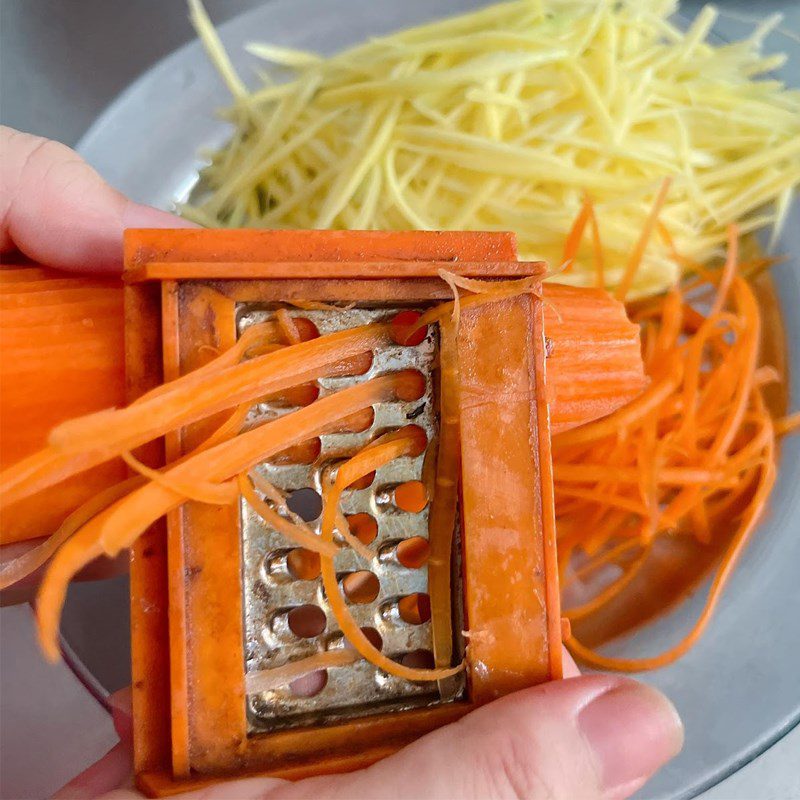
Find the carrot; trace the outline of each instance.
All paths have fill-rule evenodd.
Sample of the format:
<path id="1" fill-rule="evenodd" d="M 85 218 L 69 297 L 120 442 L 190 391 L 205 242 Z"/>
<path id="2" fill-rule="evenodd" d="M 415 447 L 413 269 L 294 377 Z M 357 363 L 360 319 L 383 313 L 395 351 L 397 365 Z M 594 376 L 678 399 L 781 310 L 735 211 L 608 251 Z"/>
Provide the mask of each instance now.
<path id="1" fill-rule="evenodd" d="M 615 297 L 620 300 L 625 300 L 628 295 L 652 234 L 658 223 L 658 217 L 667 197 L 671 184 L 671 178 L 664 178 L 651 210 L 635 246 L 626 265 L 623 275 L 616 288 Z"/>
<path id="2" fill-rule="evenodd" d="M 122 289 L 120 281 L 68 276 L 55 270 L 6 264 L 0 267 L 0 346 L 0 471 L 38 451 L 45 443 L 49 429 L 65 420 L 123 402 L 125 392 Z M 125 478 L 125 465 L 117 460 L 87 474 L 81 479 L 64 482 L 47 496 L 12 506 L 3 501 L 1 542 L 8 543 L 52 532 L 70 513 L 104 489 Z"/>
<path id="3" fill-rule="evenodd" d="M 760 519 L 775 478 L 775 438 L 782 429 L 781 421 L 774 422 L 761 396 L 761 386 L 780 377 L 771 367 L 758 364 L 761 315 L 753 291 L 739 273 L 737 230 L 731 226 L 725 267 L 714 273 L 691 266 L 715 291 L 705 315 L 692 305 L 678 286 L 660 299 L 638 306 L 635 316 L 644 321 L 643 348 L 651 384 L 641 396 L 609 416 L 554 437 L 553 452 L 561 575 L 570 576 L 568 560 L 581 553 L 591 556 L 584 571 L 613 563 L 623 571 L 579 606 L 565 609 L 566 617 L 583 620 L 584 629 L 616 598 L 618 602 L 648 559 L 659 537 L 687 535 L 707 544 L 735 526 L 736 532 L 725 550 L 702 613 L 683 640 L 660 655 L 642 659 L 609 658 L 587 647 L 572 633 L 566 644 L 577 658 L 603 669 L 639 670 L 654 669 L 677 659 L 696 643 L 707 626 L 735 564 Z M 657 227 L 671 250 L 675 246 L 663 225 Z"/>
<path id="4" fill-rule="evenodd" d="M 144 481 L 141 476 L 134 476 L 92 496 L 69 515 L 57 530 L 44 541 L 11 561 L 0 565 L 0 589 L 4 589 L 28 576 L 41 566 L 78 530 L 99 513 L 132 490 L 142 485 Z"/>
<path id="5" fill-rule="evenodd" d="M 51 445 L 0 473 L 0 503 L 9 504 L 40 491 L 65 478 L 83 471 L 161 435 L 234 406 L 324 375 L 336 375 L 342 359 L 367 351 L 386 339 L 385 326 L 372 325 L 332 334 L 219 370 L 205 372 L 198 382 L 197 371 L 166 385 L 169 389 L 122 409 L 100 412 L 62 424 L 50 433 Z"/>
<path id="6" fill-rule="evenodd" d="M 240 495 L 232 481 L 220 484 L 215 484 L 203 481 L 195 481 L 191 483 L 185 483 L 172 477 L 166 473 L 149 467 L 137 459 L 129 452 L 123 452 L 122 457 L 126 464 L 135 472 L 173 493 L 178 494 L 189 500 L 214 505 L 228 505 L 234 503 Z"/>
<path id="7" fill-rule="evenodd" d="M 360 654 L 351 649 L 344 648 L 316 653 L 280 666 L 249 673 L 245 676 L 245 685 L 247 694 L 268 692 L 286 685 L 293 681 L 317 671 L 350 665 L 361 659 Z"/>
<path id="8" fill-rule="evenodd" d="M 565 242 L 561 262 L 565 265 L 563 271 L 566 273 L 571 270 L 582 238 L 587 224 L 593 217 L 593 211 L 591 202 L 587 194 L 584 199 L 578 214 L 575 219 Z"/>
<path id="9" fill-rule="evenodd" d="M 339 501 L 342 491 L 360 478 L 398 457 L 419 455 L 425 448 L 424 432 L 410 425 L 408 430 L 401 429 L 378 439 L 340 467 L 334 483 L 326 487 L 323 494 L 322 536 L 327 542 L 332 540 Z M 321 560 L 323 585 L 327 598 L 338 624 L 346 638 L 363 657 L 385 672 L 410 681 L 428 681 L 444 679 L 463 670 L 464 664 L 448 669 L 423 669 L 407 667 L 386 657 L 372 644 L 352 617 L 339 588 L 333 559 L 323 555 Z"/>
<path id="10" fill-rule="evenodd" d="M 410 399 L 421 396 L 424 386 L 418 373 L 412 371 L 393 373 L 364 382 L 321 399 L 309 406 L 284 415 L 185 459 L 165 472 L 168 477 L 189 483 L 198 480 L 216 483 L 228 480 L 283 449 L 319 434 L 336 420 L 379 402 L 397 399 Z M 58 659 L 57 634 L 58 623 L 68 583 L 77 571 L 101 554 L 113 555 L 130 546 L 150 524 L 185 501 L 184 496 L 151 481 L 115 503 L 91 520 L 58 550 L 43 580 L 37 602 L 40 641 L 47 657 L 54 661 Z"/>
<path id="11" fill-rule="evenodd" d="M 332 557 L 338 550 L 337 546 L 331 542 L 325 542 L 312 532 L 282 516 L 255 493 L 251 479 L 243 471 L 238 478 L 238 484 L 241 494 L 266 524 L 280 533 L 294 544 L 316 553 L 325 553 Z"/>
<path id="12" fill-rule="evenodd" d="M 264 494 L 265 498 L 272 502 L 278 510 L 292 521 L 297 528 L 308 529 L 308 527 L 300 516 L 290 510 L 286 504 L 284 496 L 279 489 L 269 482 L 256 470 L 251 470 L 250 478 L 256 488 Z M 337 517 L 337 529 L 344 541 L 358 553 L 364 560 L 369 561 L 373 558 L 374 554 L 363 542 L 351 533 L 349 524 L 343 514 Z M 338 548 L 326 548 L 334 556 Z M 316 549 L 322 545 L 317 542 Z"/>
<path id="13" fill-rule="evenodd" d="M 440 325 L 440 419 L 439 440 L 433 489 L 433 499 L 429 519 L 429 531 L 430 553 L 428 563 L 428 576 L 434 656 L 437 667 L 443 667 L 452 663 L 451 576 L 451 559 L 452 541 L 456 523 L 461 451 L 459 415 L 457 322 L 443 321 Z"/>

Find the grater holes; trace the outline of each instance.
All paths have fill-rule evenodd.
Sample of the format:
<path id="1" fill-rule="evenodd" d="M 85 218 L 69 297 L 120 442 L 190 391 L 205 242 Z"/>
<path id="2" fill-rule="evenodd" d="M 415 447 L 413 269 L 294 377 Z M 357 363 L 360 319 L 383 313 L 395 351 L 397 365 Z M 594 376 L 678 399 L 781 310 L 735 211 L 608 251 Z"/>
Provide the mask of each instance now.
<path id="1" fill-rule="evenodd" d="M 317 437 L 289 448 L 276 454 L 266 462 L 275 465 L 311 464 L 320 456 L 322 446 L 320 438 Z"/>
<path id="2" fill-rule="evenodd" d="M 319 518 L 322 511 L 322 499 L 319 493 L 314 489 L 310 487 L 305 487 L 296 490 L 288 494 L 286 500 L 286 504 L 289 509 L 307 522 L 311 522 Z"/>
<path id="3" fill-rule="evenodd" d="M 419 400 L 425 393 L 427 383 L 425 377 L 419 370 L 413 369 L 405 369 L 395 374 L 400 375 L 395 391 L 396 398 L 400 401 L 405 402 L 409 402 Z"/>
<path id="4" fill-rule="evenodd" d="M 428 594 L 418 592 L 401 597 L 397 601 L 397 609 L 399 617 L 405 622 L 412 625 L 421 625 L 430 620 L 431 616 L 431 611 L 430 598 Z"/>
<path id="5" fill-rule="evenodd" d="M 380 582 L 376 575 L 372 572 L 368 570 L 360 570 L 348 573 L 341 578 L 341 587 L 348 602 L 352 604 L 361 605 L 365 605 L 373 602 L 377 597 L 380 591 Z"/>
<path id="6" fill-rule="evenodd" d="M 411 310 L 404 310 L 395 315 L 390 324 L 390 335 L 395 342 L 403 346 L 416 346 L 422 343 L 427 336 L 428 332 L 427 326 L 415 327 L 422 315 L 419 312 Z"/>
<path id="7" fill-rule="evenodd" d="M 383 638 L 376 628 L 367 626 L 361 628 L 361 631 L 369 642 L 374 647 L 379 651 L 383 649 Z M 344 644 L 345 647 L 352 648 L 352 644 L 345 639 Z"/>
<path id="8" fill-rule="evenodd" d="M 308 406 L 319 398 L 320 391 L 319 386 L 312 382 L 288 388 L 277 394 L 269 396 L 264 399 L 271 405 L 278 408 L 288 408 Z"/>
<path id="9" fill-rule="evenodd" d="M 383 650 L 383 638 L 376 628 L 369 626 L 361 627 L 362 632 L 367 639 L 377 650 Z M 326 649 L 330 650 L 340 648 L 353 648 L 352 644 L 347 640 L 341 631 L 337 631 L 329 638 Z"/>
<path id="10" fill-rule="evenodd" d="M 424 538 L 419 536 L 415 536 L 410 538 L 402 540 L 395 545 L 394 552 L 397 561 L 404 567 L 408 569 L 419 569 L 427 563 L 429 557 L 430 549 L 429 542 Z"/>
<path id="11" fill-rule="evenodd" d="M 428 494 L 427 489 L 424 483 L 418 480 L 413 480 L 404 482 L 395 486 L 391 496 L 393 503 L 398 509 L 411 513 L 419 513 L 425 508 L 428 502 Z"/>
<path id="12" fill-rule="evenodd" d="M 362 512 L 346 516 L 350 527 L 351 533 L 365 545 L 369 545 L 376 539 L 378 532 L 378 524 L 374 517 L 367 513 Z"/>
<path id="13" fill-rule="evenodd" d="M 414 668 L 431 669 L 435 667 L 435 661 L 432 652 L 426 649 L 416 649 L 402 655 L 399 660 L 401 664 L 407 667 Z"/>
<path id="14" fill-rule="evenodd" d="M 317 338 L 320 336 L 319 331 L 317 327 L 311 320 L 306 317 L 300 316 L 294 316 L 292 319 L 302 342 Z"/>
<path id="15" fill-rule="evenodd" d="M 319 555 L 303 548 L 281 548 L 270 552 L 265 556 L 261 570 L 261 576 L 264 583 L 279 584 L 287 584 L 297 580 L 306 581 L 315 580 L 320 574 L 320 562 Z"/>
<path id="16" fill-rule="evenodd" d="M 309 581 L 317 579 L 320 575 L 321 567 L 319 554 L 303 548 L 296 548 L 285 554 L 286 567 L 289 574 L 294 578 L 298 580 Z"/>
<path id="17" fill-rule="evenodd" d="M 328 674 L 327 670 L 318 670 L 309 674 L 296 679 L 289 684 L 289 690 L 293 696 L 307 698 L 314 697 L 323 691 L 327 685 L 328 681 Z"/>
<path id="18" fill-rule="evenodd" d="M 320 635 L 326 630 L 327 620 L 325 613 L 319 606 L 311 604 L 304 604 L 290 609 L 286 615 L 287 624 L 290 631 L 299 638 L 308 639 L 314 638 Z"/>

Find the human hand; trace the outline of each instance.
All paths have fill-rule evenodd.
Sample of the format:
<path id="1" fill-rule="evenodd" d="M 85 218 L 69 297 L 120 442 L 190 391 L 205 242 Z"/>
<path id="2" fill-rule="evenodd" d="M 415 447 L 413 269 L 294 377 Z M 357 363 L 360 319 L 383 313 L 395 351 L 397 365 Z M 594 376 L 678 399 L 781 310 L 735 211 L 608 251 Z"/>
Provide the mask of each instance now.
<path id="1" fill-rule="evenodd" d="M 119 274 L 122 268 L 122 233 L 126 227 L 195 227 L 172 214 L 133 202 L 111 187 L 74 151 L 62 144 L 0 126 L 0 252 L 4 262 L 14 250 L 45 266 L 82 273 Z"/>
<path id="2" fill-rule="evenodd" d="M 251 778 L 219 783 L 205 789 L 176 796 L 175 800 L 297 800 L 312 797 L 316 800 L 381 799 L 468 800 L 544 800 L 622 800 L 640 788 L 664 763 L 680 752 L 684 732 L 675 708 L 656 690 L 624 677 L 601 675 L 578 677 L 578 669 L 565 653 L 566 679 L 515 693 L 476 710 L 459 721 L 427 735 L 396 754 L 368 768 L 348 774 L 311 778 L 295 782 L 271 778 Z M 126 800 L 142 797 L 131 787 L 129 758 L 124 740 L 130 735 L 130 722 L 116 703 L 115 722 L 123 742 L 90 769 L 62 789 L 54 798 Z"/>
<path id="3" fill-rule="evenodd" d="M 0 254 L 4 263 L 20 260 L 20 254 L 44 266 L 84 273 L 120 274 L 122 267 L 122 233 L 126 227 L 183 227 L 192 225 L 171 214 L 132 202 L 110 186 L 76 153 L 62 144 L 0 126 Z M 0 593 L 0 604 L 6 605 L 29 600 L 38 585 L 41 569 Z M 93 579 L 107 576 L 123 570 L 127 563 L 127 553 L 113 561 L 102 559 L 89 567 L 78 578 Z M 0 564 L 13 560 L 44 540 L 37 539 L 0 546 Z"/>

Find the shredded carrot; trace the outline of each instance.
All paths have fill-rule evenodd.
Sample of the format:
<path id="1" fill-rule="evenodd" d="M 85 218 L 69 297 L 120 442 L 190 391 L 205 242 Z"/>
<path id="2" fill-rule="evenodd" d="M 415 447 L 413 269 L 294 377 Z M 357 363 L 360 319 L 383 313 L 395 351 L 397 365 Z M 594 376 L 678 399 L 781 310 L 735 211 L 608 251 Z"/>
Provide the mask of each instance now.
<path id="1" fill-rule="evenodd" d="M 692 299 L 679 287 L 635 309 L 642 326 L 642 347 L 651 384 L 637 399 L 607 417 L 553 437 L 553 452 L 560 569 L 568 596 L 574 581 L 588 579 L 594 594 L 563 613 L 587 629 L 595 614 L 602 614 L 613 599 L 619 604 L 644 564 L 657 557 L 654 546 L 659 537 L 691 536 L 705 545 L 735 529 L 722 558 L 700 617 L 682 641 L 657 656 L 633 659 L 607 657 L 584 645 L 573 632 L 565 643 L 577 658 L 599 668 L 631 671 L 654 669 L 676 660 L 695 644 L 706 628 L 732 570 L 764 510 L 775 476 L 775 436 L 800 426 L 799 414 L 774 422 L 761 395 L 761 386 L 781 378 L 772 366 L 758 364 L 761 318 L 754 292 L 739 272 L 737 228 L 730 226 L 726 264 L 714 272 L 686 264 L 699 278 L 692 278 Z M 641 246 L 631 256 L 619 296 L 626 296 L 641 257 Z M 664 184 L 640 240 L 641 245 L 651 233 L 668 186 Z M 702 280 L 714 291 L 705 311 L 695 305 Z M 676 247 L 666 228 L 658 222 L 659 232 L 674 256 Z M 590 559 L 576 571 L 569 564 L 577 556 Z M 616 567 L 616 577 L 602 585 L 593 575 L 611 577 Z"/>
<path id="2" fill-rule="evenodd" d="M 206 450 L 189 456 L 162 474 L 190 484 L 194 481 L 222 482 L 234 477 L 289 446 L 306 440 L 324 431 L 336 421 L 379 402 L 422 394 L 418 373 L 401 371 L 369 380 L 323 398 L 309 406 L 276 418 Z M 60 615 L 69 581 L 82 567 L 101 554 L 113 555 L 130 546 L 150 524 L 185 501 L 186 497 L 160 484 L 151 481 L 116 502 L 93 518 L 57 551 L 41 584 L 37 604 L 40 642 L 47 657 L 54 661 L 58 659 L 57 631 Z"/>
<path id="3" fill-rule="evenodd" d="M 322 536 L 327 542 L 332 540 L 339 500 L 344 489 L 360 478 L 398 457 L 419 455 L 424 449 L 424 442 L 419 435 L 401 429 L 377 440 L 339 467 L 335 481 L 324 489 L 323 500 Z M 339 626 L 346 638 L 363 657 L 387 673 L 411 681 L 427 681 L 440 680 L 464 670 L 463 664 L 447 669 L 424 669 L 407 667 L 387 657 L 372 644 L 354 620 L 340 591 L 333 559 L 323 556 L 321 560 L 323 585 L 329 603 Z"/>
<path id="4" fill-rule="evenodd" d="M 361 655 L 353 649 L 342 648 L 334 650 L 323 651 L 285 664 L 280 666 L 254 672 L 247 673 L 245 679 L 245 686 L 247 694 L 252 694 L 266 692 L 285 686 L 293 681 L 318 671 L 328 669 L 350 665 L 361 659 Z"/>
<path id="5" fill-rule="evenodd" d="M 776 435 L 781 436 L 800 431 L 800 412 L 796 412 L 792 414 L 777 420 L 775 424 L 775 431 Z"/>
<path id="6" fill-rule="evenodd" d="M 137 459 L 129 452 L 125 451 L 121 455 L 126 464 L 134 471 L 146 478 L 174 493 L 178 494 L 189 500 L 212 505 L 228 505 L 235 502 L 239 494 L 235 482 L 228 482 L 216 484 L 201 480 L 190 483 L 185 483 L 171 476 L 167 473 L 149 467 Z"/>
<path id="7" fill-rule="evenodd" d="M 587 194 L 578 213 L 571 229 L 565 241 L 562 257 L 563 269 L 564 273 L 568 273 L 571 269 L 587 224 L 593 216 L 592 204 Z"/>
<path id="8" fill-rule="evenodd" d="M 623 275 L 617 286 L 615 297 L 624 301 L 629 293 L 647 247 L 648 243 L 657 224 L 659 215 L 667 197 L 671 184 L 671 178 L 665 178 L 661 186 L 649 215 L 642 230 L 636 245 L 632 251 Z"/>
<path id="9" fill-rule="evenodd" d="M 122 409 L 100 412 L 64 423 L 53 430 L 49 446 L 0 473 L 0 504 L 10 504 L 41 491 L 65 478 L 83 471 L 166 433 L 233 407 L 323 376 L 340 374 L 344 360 L 370 350 L 388 339 L 387 326 L 369 325 L 317 338 L 231 366 L 206 372 L 202 368 L 162 387 L 160 392 Z"/>
<path id="10" fill-rule="evenodd" d="M 12 560 L 0 566 L 0 589 L 4 589 L 28 576 L 41 566 L 78 530 L 90 520 L 117 500 L 144 483 L 142 476 L 135 476 L 110 487 L 92 497 L 70 514 L 53 534 L 40 544 Z"/>
<path id="11" fill-rule="evenodd" d="M 286 503 L 285 498 L 281 491 L 256 470 L 252 470 L 249 474 L 253 483 L 264 495 L 267 499 L 274 503 L 280 513 L 288 517 L 298 526 L 305 526 L 305 521 L 298 515 L 289 509 Z M 369 561 L 373 558 L 374 554 L 359 538 L 352 534 L 349 524 L 342 513 L 337 518 L 337 530 L 347 544 L 353 549 L 364 559 Z M 330 551 L 333 555 L 339 548 L 335 548 Z"/>
<path id="12" fill-rule="evenodd" d="M 250 477 L 244 472 L 238 476 L 238 484 L 241 494 L 257 514 L 272 528 L 280 533 L 290 541 L 310 551 L 331 556 L 336 554 L 338 547 L 332 542 L 326 542 L 322 540 L 308 528 L 285 518 L 257 495 L 253 488 Z"/>
<path id="13" fill-rule="evenodd" d="M 301 338 L 296 324 L 292 318 L 285 309 L 281 308 L 275 312 L 275 316 L 283 336 L 289 344 L 296 344 L 300 342 Z"/>

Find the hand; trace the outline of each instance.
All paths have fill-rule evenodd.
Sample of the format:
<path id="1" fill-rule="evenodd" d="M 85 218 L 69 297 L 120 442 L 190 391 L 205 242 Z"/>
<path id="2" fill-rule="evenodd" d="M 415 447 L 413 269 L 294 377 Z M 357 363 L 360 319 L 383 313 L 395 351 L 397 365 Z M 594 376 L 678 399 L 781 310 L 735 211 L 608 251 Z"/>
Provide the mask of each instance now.
<path id="1" fill-rule="evenodd" d="M 202 790 L 176 796 L 175 800 L 282 800 L 347 800 L 351 798 L 399 800 L 502 800 L 622 800 L 640 788 L 653 773 L 681 750 L 684 729 L 672 704 L 656 690 L 624 677 L 600 675 L 578 677 L 578 669 L 565 653 L 566 680 L 543 685 L 500 699 L 425 737 L 372 767 L 345 775 L 323 776 L 292 783 L 281 779 L 255 778 L 224 782 Z M 142 796 L 130 787 L 130 767 L 124 741 L 99 762 L 60 791 L 54 798 L 129 800 Z M 123 741 L 130 733 L 130 721 L 117 707 L 114 720 Z"/>
<path id="2" fill-rule="evenodd" d="M 4 254 L 18 250 L 32 260 L 45 266 L 78 272 L 120 274 L 122 267 L 122 232 L 127 227 L 195 227 L 172 214 L 133 202 L 111 187 L 75 152 L 62 144 L 0 126 L 0 253 Z"/>
<path id="3" fill-rule="evenodd" d="M 8 255 L 17 251 L 44 266 L 86 273 L 120 274 L 122 267 L 122 233 L 126 227 L 195 227 L 171 214 L 132 202 L 111 187 L 76 153 L 62 144 L 0 126 L 0 252 L 6 262 Z M 38 571 L 0 593 L 0 606 L 31 599 L 42 572 Z M 80 579 L 97 579 L 126 569 L 126 555 L 112 562 L 102 558 L 82 573 Z M 38 539 L 0 546 L 0 563 L 10 561 L 42 541 Z"/>
<path id="4" fill-rule="evenodd" d="M 578 671 L 567 658 L 568 680 L 548 684 L 505 697 L 422 739 L 372 767 L 351 774 L 313 778 L 293 783 L 278 779 L 254 778 L 222 783 L 201 792 L 182 795 L 185 800 L 228 798 L 279 800 L 310 797 L 320 800 L 352 798 L 455 798 L 489 800 L 504 798 L 624 799 L 639 788 L 662 765 L 680 751 L 684 733 L 676 711 L 661 693 L 631 680 L 614 676 L 577 677 Z M 175 216 L 132 202 L 107 185 L 77 154 L 62 145 L 0 126 L 0 252 L 17 251 L 46 266 L 81 272 L 118 273 L 121 269 L 121 236 L 125 227 L 176 227 L 188 225 Z M 108 755 L 56 794 L 61 798 L 140 798 L 130 786 L 130 718 L 117 697 L 114 718 L 121 741 Z"/>

